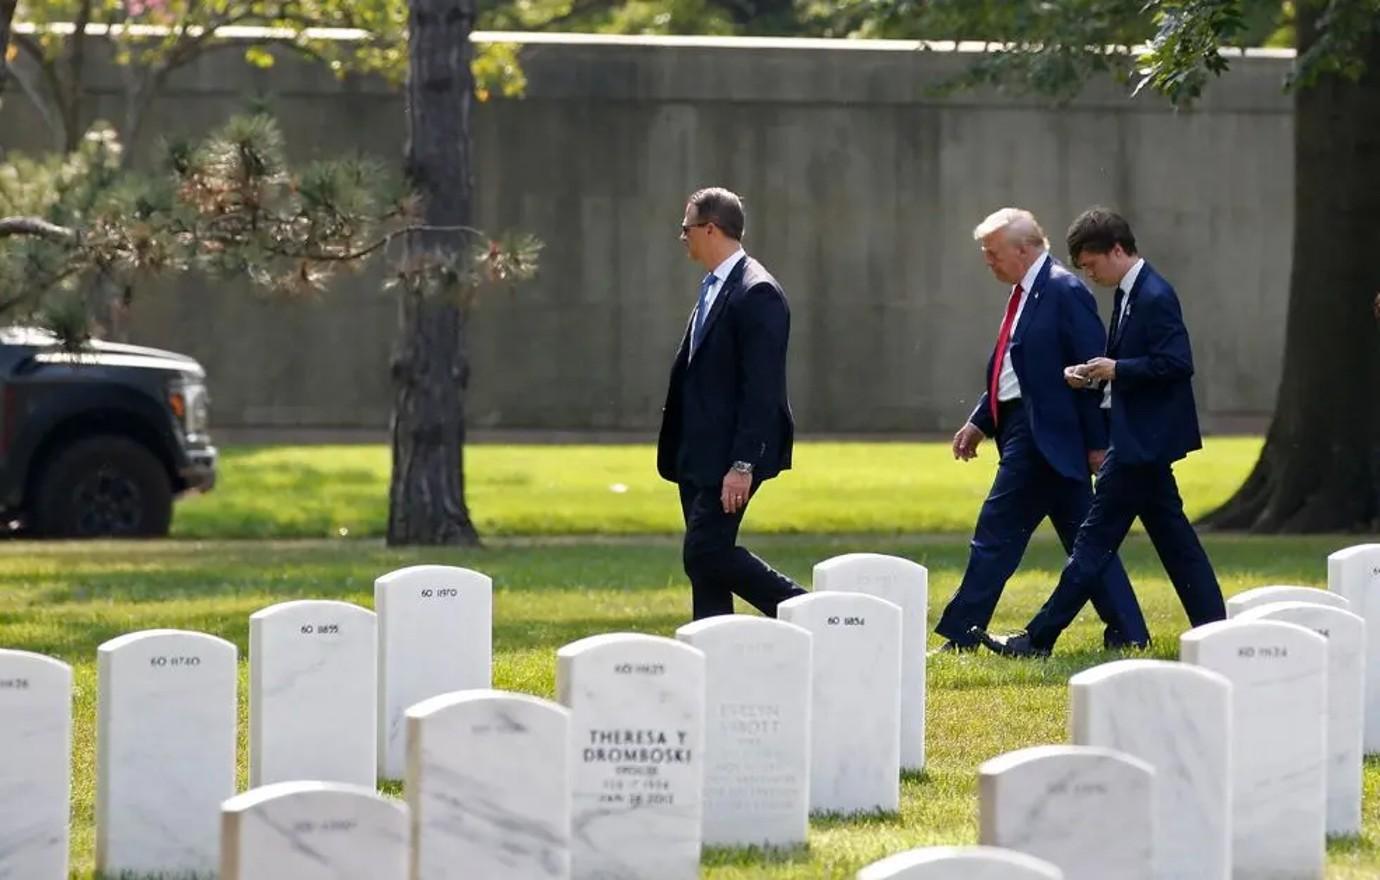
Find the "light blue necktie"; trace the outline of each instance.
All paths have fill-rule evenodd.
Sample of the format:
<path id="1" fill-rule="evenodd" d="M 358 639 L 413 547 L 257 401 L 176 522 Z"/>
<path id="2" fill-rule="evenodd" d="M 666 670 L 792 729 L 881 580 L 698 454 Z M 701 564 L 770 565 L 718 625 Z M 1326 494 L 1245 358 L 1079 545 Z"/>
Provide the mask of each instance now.
<path id="1" fill-rule="evenodd" d="M 691 350 L 692 354 L 698 347 L 707 311 L 707 297 L 709 292 L 718 279 L 711 271 L 701 282 L 691 342 Z"/>

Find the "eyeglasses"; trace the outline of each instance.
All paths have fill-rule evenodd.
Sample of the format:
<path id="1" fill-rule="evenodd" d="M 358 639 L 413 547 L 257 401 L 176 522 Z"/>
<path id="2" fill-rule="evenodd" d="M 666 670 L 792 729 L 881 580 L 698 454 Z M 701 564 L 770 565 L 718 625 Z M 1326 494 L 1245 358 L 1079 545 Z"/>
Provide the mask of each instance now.
<path id="1" fill-rule="evenodd" d="M 689 229 L 711 225 L 713 221 L 703 221 L 698 223 L 688 224 L 682 224 L 680 228 L 682 236 L 688 235 Z"/>

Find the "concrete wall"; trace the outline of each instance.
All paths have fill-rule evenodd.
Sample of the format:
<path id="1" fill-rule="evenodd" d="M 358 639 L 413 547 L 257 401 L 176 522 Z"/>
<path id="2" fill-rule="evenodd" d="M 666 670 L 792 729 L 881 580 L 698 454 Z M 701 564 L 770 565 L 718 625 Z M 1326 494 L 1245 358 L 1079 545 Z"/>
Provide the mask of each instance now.
<path id="1" fill-rule="evenodd" d="M 792 398 L 802 431 L 809 433 L 953 431 L 981 390 L 983 370 L 1007 292 L 988 275 L 969 233 L 996 206 L 1025 205 L 1042 219 L 1060 257 L 1064 228 L 1080 209 L 1097 202 L 1114 206 L 1130 217 L 1145 255 L 1179 287 L 1196 350 L 1198 400 L 1209 429 L 1249 425 L 1270 412 L 1278 379 L 1292 239 L 1292 112 L 1280 88 L 1286 60 L 1243 58 L 1192 113 L 1100 83 L 1062 109 L 988 93 L 936 98 L 927 89 L 967 61 L 962 54 L 914 51 L 907 45 L 703 39 L 652 41 L 544 41 L 524 47 L 527 99 L 484 104 L 475 115 L 480 225 L 528 229 L 547 242 L 539 281 L 483 301 L 469 326 L 474 359 L 470 422 L 475 428 L 647 433 L 657 422 L 669 362 L 694 300 L 700 271 L 686 261 L 676 238 L 685 195 L 700 185 L 723 184 L 744 194 L 748 207 L 747 249 L 771 268 L 789 292 L 794 317 L 790 359 Z M 179 349 L 200 357 L 212 377 L 215 421 L 221 427 L 379 429 L 390 411 L 388 361 L 397 316 L 376 267 L 342 282 L 320 302 L 277 302 L 242 285 L 181 278 L 138 303 L 134 340 Z M 180 75 L 154 109 L 148 135 L 204 131 L 256 95 L 269 96 L 299 157 L 350 149 L 396 158 L 403 146 L 401 96 L 378 81 L 341 82 L 297 62 L 255 71 L 223 52 Z M 0 144 L 31 145 L 42 139 L 35 118 L 15 96 L 0 117 Z M 115 115 L 119 101 L 103 94 L 101 111 Z"/>

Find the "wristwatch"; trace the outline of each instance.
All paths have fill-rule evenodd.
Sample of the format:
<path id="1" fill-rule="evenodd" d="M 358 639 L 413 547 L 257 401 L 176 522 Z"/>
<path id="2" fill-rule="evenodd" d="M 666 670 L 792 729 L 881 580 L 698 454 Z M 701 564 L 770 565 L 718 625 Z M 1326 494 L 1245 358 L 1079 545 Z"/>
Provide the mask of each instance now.
<path id="1" fill-rule="evenodd" d="M 751 475 L 755 466 L 749 462 L 739 460 L 732 463 L 732 470 L 738 473 Z"/>

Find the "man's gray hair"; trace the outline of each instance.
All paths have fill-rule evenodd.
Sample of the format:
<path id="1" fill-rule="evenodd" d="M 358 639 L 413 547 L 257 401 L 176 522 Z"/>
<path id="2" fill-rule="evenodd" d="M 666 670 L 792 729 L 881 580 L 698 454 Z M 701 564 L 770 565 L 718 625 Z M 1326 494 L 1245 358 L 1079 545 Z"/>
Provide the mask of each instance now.
<path id="1" fill-rule="evenodd" d="M 973 229 L 973 238 L 979 241 L 996 232 L 1004 230 L 1008 241 L 1016 244 L 1040 246 L 1048 250 L 1049 244 L 1046 235 L 1032 213 L 1023 209 L 1006 207 L 993 212 Z"/>

